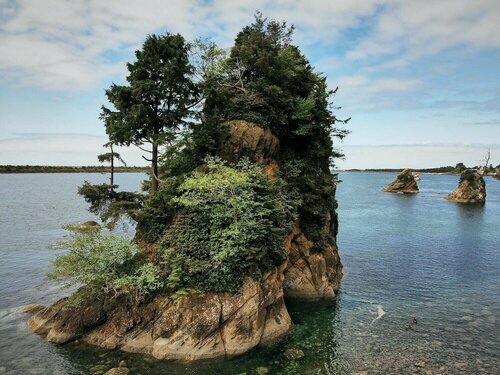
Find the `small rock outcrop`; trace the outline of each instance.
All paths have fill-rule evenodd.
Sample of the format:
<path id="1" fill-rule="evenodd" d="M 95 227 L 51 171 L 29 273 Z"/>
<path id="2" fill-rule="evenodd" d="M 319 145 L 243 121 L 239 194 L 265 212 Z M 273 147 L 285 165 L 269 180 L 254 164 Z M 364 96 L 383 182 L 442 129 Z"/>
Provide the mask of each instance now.
<path id="1" fill-rule="evenodd" d="M 20 311 L 22 313 L 35 313 L 44 309 L 45 309 L 46 306 L 41 304 L 28 304 L 21 308 Z"/>
<path id="2" fill-rule="evenodd" d="M 477 170 L 468 169 L 461 173 L 458 187 L 451 193 L 445 197 L 445 199 L 456 202 L 463 203 L 484 203 L 486 198 L 486 185 L 483 177 Z"/>
<path id="3" fill-rule="evenodd" d="M 411 194 L 418 193 L 419 190 L 416 179 L 414 175 L 410 169 L 404 169 L 394 180 L 383 189 L 383 191 L 396 193 L 403 194 Z"/>

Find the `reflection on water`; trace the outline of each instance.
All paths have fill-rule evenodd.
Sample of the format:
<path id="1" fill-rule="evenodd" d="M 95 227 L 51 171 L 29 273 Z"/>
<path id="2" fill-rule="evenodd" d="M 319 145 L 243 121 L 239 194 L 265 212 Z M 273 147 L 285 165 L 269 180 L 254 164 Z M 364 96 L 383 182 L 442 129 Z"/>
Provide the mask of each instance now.
<path id="1" fill-rule="evenodd" d="M 487 179 L 488 198 L 485 205 L 464 205 L 446 201 L 442 198 L 457 186 L 458 176 L 423 175 L 419 185 L 421 192 L 415 195 L 400 195 L 381 192 L 383 186 L 394 178 L 393 174 L 361 173 L 342 173 L 338 194 L 341 227 L 338 240 L 345 274 L 337 301 L 286 301 L 295 325 L 294 335 L 276 347 L 258 349 L 241 357 L 196 363 L 164 362 L 147 357 L 72 345 L 55 346 L 28 332 L 24 316 L 18 312 L 19 307 L 32 302 L 52 302 L 65 293 L 44 277 L 55 254 L 45 247 L 64 236 L 61 224 L 94 219 L 87 211 L 85 202 L 76 195 L 76 188 L 85 179 L 94 182 L 104 182 L 107 176 L 95 174 L 0 175 L 0 349 L 0 373 L 67 374 L 99 374 L 125 359 L 133 374 L 263 374 L 345 374 L 366 370 L 370 373 L 422 373 L 430 369 L 434 373 L 493 374 L 500 366 L 498 358 L 500 304 L 498 294 L 500 287 L 500 235 L 500 181 Z M 125 189 L 138 190 L 143 174 L 118 174 L 118 181 Z M 287 360 L 282 353 L 290 347 L 302 349 L 306 357 L 298 361 Z"/>

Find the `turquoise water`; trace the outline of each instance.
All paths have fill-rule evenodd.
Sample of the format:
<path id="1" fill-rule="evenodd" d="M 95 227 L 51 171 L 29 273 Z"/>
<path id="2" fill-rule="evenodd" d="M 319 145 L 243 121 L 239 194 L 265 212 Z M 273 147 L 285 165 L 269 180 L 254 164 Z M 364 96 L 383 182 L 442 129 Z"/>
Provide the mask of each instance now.
<path id="1" fill-rule="evenodd" d="M 61 226 L 66 223 L 95 219 L 86 209 L 86 204 L 75 192 L 82 181 L 105 182 L 106 176 L 98 174 L 16 174 L 0 176 L 0 374 L 87 374 L 115 366 L 124 358 L 134 374 L 255 374 L 267 370 L 269 374 L 342 374 L 365 370 L 372 374 L 400 373 L 417 374 L 430 370 L 452 374 L 496 374 L 500 365 L 498 321 L 500 317 L 500 182 L 487 177 L 487 202 L 484 206 L 455 204 L 441 198 L 457 186 L 457 176 L 423 175 L 419 185 L 422 193 L 414 196 L 403 196 L 381 192 L 382 188 L 395 174 L 375 173 L 341 173 L 338 194 L 340 223 L 339 246 L 345 274 L 336 302 L 287 302 L 295 327 L 294 336 L 273 349 L 257 349 L 242 357 L 198 363 L 163 362 L 139 355 L 130 355 L 78 346 L 56 346 L 27 331 L 26 316 L 17 311 L 27 303 L 51 303 L 66 293 L 44 277 L 56 252 L 46 247 L 64 236 Z M 118 182 L 124 190 L 137 190 L 144 176 L 140 174 L 118 174 Z M 287 360 L 282 354 L 288 347 L 301 348 L 306 356 L 300 361 Z M 417 323 L 406 328 L 415 316 Z"/>

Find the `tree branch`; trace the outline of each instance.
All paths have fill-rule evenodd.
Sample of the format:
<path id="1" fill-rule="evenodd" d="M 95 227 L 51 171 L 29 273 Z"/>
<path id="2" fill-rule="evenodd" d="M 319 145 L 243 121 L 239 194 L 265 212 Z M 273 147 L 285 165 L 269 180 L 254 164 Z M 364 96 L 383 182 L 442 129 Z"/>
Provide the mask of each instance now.
<path id="1" fill-rule="evenodd" d="M 152 153 L 152 151 L 145 149 L 140 146 L 136 144 L 134 145 L 143 151 L 146 152 L 153 154 Z"/>

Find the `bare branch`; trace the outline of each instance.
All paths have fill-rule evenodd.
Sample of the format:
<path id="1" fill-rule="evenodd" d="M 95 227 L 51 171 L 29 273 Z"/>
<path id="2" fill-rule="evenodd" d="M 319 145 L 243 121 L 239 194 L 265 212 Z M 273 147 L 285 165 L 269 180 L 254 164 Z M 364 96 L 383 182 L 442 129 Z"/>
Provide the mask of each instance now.
<path id="1" fill-rule="evenodd" d="M 146 152 L 153 154 L 152 153 L 152 151 L 145 149 L 140 146 L 136 144 L 134 145 L 143 151 Z"/>

